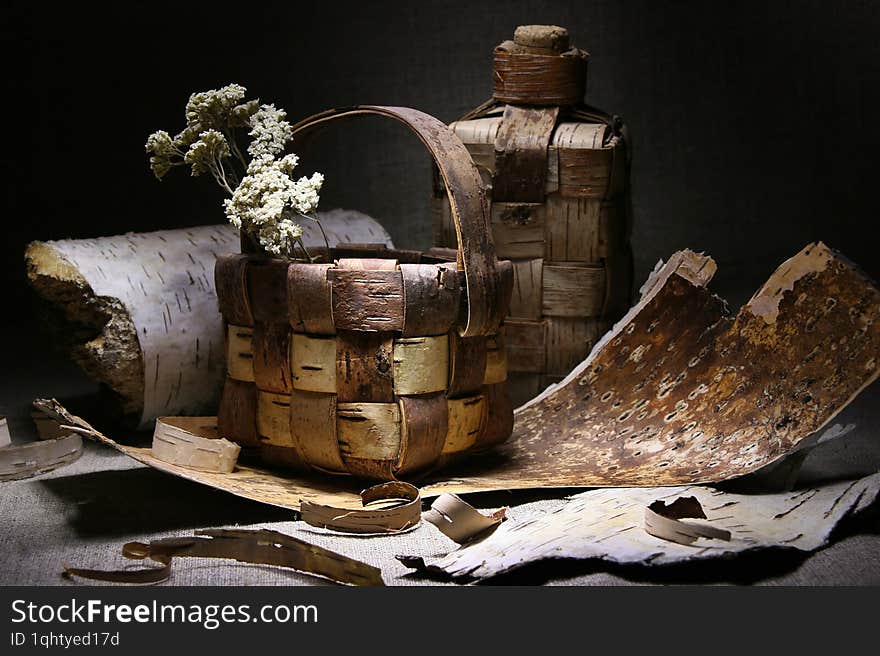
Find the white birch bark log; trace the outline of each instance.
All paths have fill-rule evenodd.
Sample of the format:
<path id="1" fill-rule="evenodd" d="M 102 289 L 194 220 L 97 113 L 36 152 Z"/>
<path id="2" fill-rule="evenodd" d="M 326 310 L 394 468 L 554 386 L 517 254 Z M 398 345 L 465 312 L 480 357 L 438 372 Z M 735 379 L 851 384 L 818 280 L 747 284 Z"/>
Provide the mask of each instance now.
<path id="1" fill-rule="evenodd" d="M 66 335 L 72 358 L 93 378 L 109 387 L 118 399 L 123 416 L 146 429 L 157 416 L 209 414 L 215 410 L 223 378 L 224 362 L 222 324 L 214 288 L 213 267 L 216 254 L 240 251 L 238 231 L 226 224 L 146 233 L 137 233 L 92 239 L 37 242 L 30 244 L 25 255 L 30 281 L 39 295 L 49 302 L 60 335 Z M 389 234 L 373 219 L 357 211 L 335 210 L 319 214 L 331 246 L 341 243 L 392 243 Z M 314 222 L 305 221 L 303 238 L 307 246 L 323 246 L 323 238 Z"/>

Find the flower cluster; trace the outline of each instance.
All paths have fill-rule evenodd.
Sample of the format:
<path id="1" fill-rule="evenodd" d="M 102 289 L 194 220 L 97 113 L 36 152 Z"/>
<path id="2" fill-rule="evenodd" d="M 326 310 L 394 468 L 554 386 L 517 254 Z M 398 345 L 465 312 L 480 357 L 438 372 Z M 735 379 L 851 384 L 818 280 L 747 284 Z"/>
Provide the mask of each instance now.
<path id="1" fill-rule="evenodd" d="M 275 105 L 262 105 L 252 116 L 250 122 L 252 129 L 248 135 L 254 138 L 248 148 L 248 152 L 252 157 L 256 158 L 268 155 L 274 157 L 284 150 L 286 144 L 292 136 L 292 126 L 285 120 L 287 112 L 275 108 Z"/>
<path id="2" fill-rule="evenodd" d="M 293 134 L 292 126 L 286 120 L 286 112 L 272 104 L 261 105 L 258 100 L 245 100 L 246 89 L 237 83 L 219 89 L 191 94 L 186 106 L 186 128 L 174 137 L 162 130 L 149 135 L 145 146 L 154 175 L 160 180 L 175 166 L 189 165 L 193 176 L 210 174 L 231 197 L 223 202 L 226 214 L 233 225 L 254 235 L 265 250 L 273 255 L 292 256 L 295 244 L 302 246 L 302 227 L 291 217 L 312 214 L 317 207 L 323 176 L 319 173 L 297 179 L 291 177 L 299 159 L 293 154 L 281 156 Z M 250 158 L 249 162 L 236 142 L 236 131 L 245 131 L 251 139 L 246 151 Z"/>
<path id="3" fill-rule="evenodd" d="M 261 246 L 268 252 L 275 255 L 292 256 L 294 246 L 302 234 L 302 228 L 290 218 L 293 213 L 304 216 L 316 209 L 324 176 L 319 173 L 293 180 L 292 173 L 297 163 L 297 156 L 290 154 L 276 160 L 272 155 L 263 155 L 251 161 L 246 175 L 236 189 L 231 198 L 224 201 L 227 218 L 236 227 L 247 227 L 257 238 Z"/>

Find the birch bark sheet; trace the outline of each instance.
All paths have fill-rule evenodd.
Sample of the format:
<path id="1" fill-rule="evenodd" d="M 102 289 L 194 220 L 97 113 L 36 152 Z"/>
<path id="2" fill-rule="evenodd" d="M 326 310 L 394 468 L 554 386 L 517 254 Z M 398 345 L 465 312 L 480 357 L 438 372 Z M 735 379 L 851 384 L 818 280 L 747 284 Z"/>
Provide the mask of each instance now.
<path id="1" fill-rule="evenodd" d="M 464 546 L 444 556 L 401 558 L 408 566 L 457 578 L 482 579 L 515 569 L 528 563 L 552 558 L 601 559 L 619 564 L 635 563 L 661 565 L 699 559 L 716 558 L 756 549 L 776 547 L 812 551 L 826 544 L 833 528 L 844 516 L 868 508 L 880 491 L 879 473 L 857 480 L 771 495 L 738 495 L 700 486 L 598 489 L 574 496 L 549 512 L 530 503 L 511 509 L 506 521 L 484 540 Z M 708 517 L 704 524 L 731 532 L 731 540 L 700 539 L 689 546 L 654 537 L 644 530 L 645 509 L 656 500 L 672 501 L 682 497 L 696 497 Z"/>

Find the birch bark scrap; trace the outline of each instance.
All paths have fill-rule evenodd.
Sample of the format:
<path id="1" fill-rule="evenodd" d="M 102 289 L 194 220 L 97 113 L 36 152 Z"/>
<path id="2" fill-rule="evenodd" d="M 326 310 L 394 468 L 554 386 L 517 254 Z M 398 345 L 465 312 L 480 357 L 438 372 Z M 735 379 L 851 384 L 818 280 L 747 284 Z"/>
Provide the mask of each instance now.
<path id="1" fill-rule="evenodd" d="M 34 476 L 53 470 L 77 460 L 82 453 L 82 441 L 78 434 L 68 434 L 64 437 L 51 440 L 43 440 L 17 445 L 10 445 L 0 448 L 0 481 L 17 480 Z"/>
<path id="2" fill-rule="evenodd" d="M 622 564 L 631 563 L 659 565 L 727 556 L 751 550 L 775 547 L 812 551 L 826 544 L 833 528 L 845 516 L 862 510 L 874 502 L 880 490 L 880 473 L 862 479 L 774 495 L 736 495 L 701 486 L 601 489 L 589 491 L 571 498 L 551 512 L 532 503 L 513 508 L 504 523 L 488 538 L 439 557 L 409 557 L 401 559 L 409 566 L 458 578 L 482 579 L 515 569 L 525 564 L 551 558 L 600 559 Z M 706 511 L 708 525 L 730 533 L 730 540 L 699 539 L 691 545 L 683 545 L 653 536 L 644 530 L 644 510 L 657 500 L 671 500 L 685 496 L 695 497 Z"/>
<path id="3" fill-rule="evenodd" d="M 418 489 L 409 483 L 393 481 L 372 486 L 362 491 L 360 497 L 362 508 L 337 507 L 308 502 L 303 503 L 301 509 L 301 519 L 309 525 L 346 533 L 367 534 L 385 534 L 401 532 L 417 526 L 421 518 L 421 501 Z M 382 503 L 383 508 L 369 508 L 370 505 Z"/>
<path id="4" fill-rule="evenodd" d="M 217 431 L 217 422 L 215 417 L 162 417 L 157 419 L 154 431 L 151 454 L 160 460 L 182 466 L 209 472 L 228 473 L 234 469 L 240 452 L 240 446 L 220 437 Z M 205 433 L 213 433 L 212 437 L 206 437 Z"/>
<path id="5" fill-rule="evenodd" d="M 165 538 L 145 543 L 128 543 L 123 546 L 123 556 L 135 560 L 151 559 L 161 567 L 136 570 L 126 569 L 113 571 L 66 567 L 64 575 L 112 582 L 145 584 L 165 581 L 172 575 L 172 562 L 174 557 L 222 558 L 249 563 L 289 568 L 344 584 L 357 585 L 384 585 L 379 569 L 367 564 L 279 532 L 265 529 L 256 530 L 240 529 L 212 529 L 196 531 L 194 536 Z"/>
<path id="6" fill-rule="evenodd" d="M 65 430 L 58 422 L 37 411 L 31 411 L 31 418 L 36 428 L 38 440 L 55 440 L 66 436 L 70 434 L 70 430 Z"/>
<path id="7" fill-rule="evenodd" d="M 442 494 L 432 504 L 430 509 L 424 513 L 423 518 L 435 526 L 448 537 L 459 544 L 465 544 L 479 538 L 485 537 L 489 531 L 497 527 L 504 519 L 508 508 L 504 507 L 487 516 L 455 495 L 449 494 Z"/>
<path id="8" fill-rule="evenodd" d="M 58 326 L 60 341 L 89 376 L 109 387 L 122 415 L 145 429 L 159 415 L 196 415 L 215 410 L 224 375 L 224 348 L 222 320 L 218 311 L 213 269 L 217 255 L 239 251 L 239 232 L 227 224 L 147 233 L 137 233 L 92 239 L 32 242 L 25 253 L 29 281 L 43 301 L 51 319 L 45 323 Z M 372 242 L 393 245 L 386 231 L 373 219 L 357 211 L 335 210 L 319 214 L 331 245 L 350 242 Z M 308 246 L 323 246 L 323 237 L 313 221 L 303 222 L 304 240 Z"/>
<path id="9" fill-rule="evenodd" d="M 680 544 L 689 545 L 701 538 L 714 539 L 729 541 L 731 537 L 730 531 L 712 526 L 682 521 L 686 518 L 694 518 L 707 519 L 702 507 L 696 497 L 680 497 L 668 504 L 662 500 L 658 500 L 652 503 L 645 509 L 644 526 L 646 532 L 653 536 Z"/>
<path id="10" fill-rule="evenodd" d="M 82 440 L 77 434 L 60 426 L 55 422 L 46 422 L 43 415 L 33 416 L 38 434 L 39 441 L 13 444 L 6 416 L 0 416 L 0 481 L 9 481 L 27 478 L 51 471 L 77 460 L 82 453 Z"/>

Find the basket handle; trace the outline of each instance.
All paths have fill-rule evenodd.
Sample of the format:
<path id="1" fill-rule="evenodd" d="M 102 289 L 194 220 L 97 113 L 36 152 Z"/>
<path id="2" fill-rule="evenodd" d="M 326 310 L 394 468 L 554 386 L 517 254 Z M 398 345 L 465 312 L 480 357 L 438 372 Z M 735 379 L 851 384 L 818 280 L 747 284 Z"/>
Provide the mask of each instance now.
<path id="1" fill-rule="evenodd" d="M 413 108 L 363 105 L 329 110 L 309 117 L 293 126 L 294 148 L 308 134 L 329 121 L 365 115 L 385 116 L 404 124 L 416 134 L 429 151 L 440 172 L 448 195 L 459 247 L 457 256 L 458 268 L 464 270 L 467 296 L 467 319 L 464 328 L 459 327 L 460 334 L 465 337 L 489 334 L 495 331 L 503 318 L 501 314 L 505 305 L 499 280 L 498 262 L 490 231 L 489 208 L 483 183 L 467 149 L 454 132 L 438 119 Z"/>

